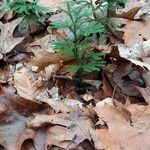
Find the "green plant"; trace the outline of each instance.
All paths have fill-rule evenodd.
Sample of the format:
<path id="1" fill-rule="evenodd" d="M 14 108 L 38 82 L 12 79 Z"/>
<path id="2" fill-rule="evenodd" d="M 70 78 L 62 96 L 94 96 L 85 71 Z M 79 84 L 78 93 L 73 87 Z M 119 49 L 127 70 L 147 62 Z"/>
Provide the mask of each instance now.
<path id="1" fill-rule="evenodd" d="M 103 25 L 95 20 L 92 8 L 88 6 L 88 3 L 79 3 L 78 5 L 77 1 L 71 0 L 70 0 L 66 2 L 66 8 L 64 9 L 59 9 L 66 14 L 68 18 L 65 21 L 61 22 L 53 22 L 53 27 L 59 29 L 64 29 L 68 30 L 69 34 L 64 38 L 66 39 L 61 39 L 57 40 L 54 44 L 54 48 L 59 52 L 72 58 L 76 60 L 76 64 L 71 65 L 67 65 L 68 70 L 71 72 L 76 72 L 80 80 L 82 79 L 82 74 L 86 72 L 89 72 L 99 70 L 103 67 L 105 66 L 105 62 L 103 61 L 104 53 L 100 52 L 94 52 L 90 45 L 90 43 L 94 42 L 96 39 L 96 34 L 100 32 L 100 34 L 105 32 Z"/>
<path id="2" fill-rule="evenodd" d="M 30 23 L 31 21 L 43 24 L 45 24 L 47 19 L 49 18 L 51 14 L 49 10 L 48 9 L 48 8 L 40 6 L 37 4 L 37 0 L 32 0 L 29 2 L 26 0 L 11 0 L 11 1 L 3 3 L 0 6 L 0 10 L 5 10 L 9 12 L 14 12 L 20 17 L 22 17 L 22 19 L 20 23 L 21 26 L 24 21 L 25 21 L 27 29 L 28 28 L 30 27 Z"/>
<path id="3" fill-rule="evenodd" d="M 77 3 L 82 5 L 83 4 L 89 5 L 87 6 L 92 9 L 94 15 L 94 19 L 99 22 L 104 26 L 106 32 L 107 32 L 114 35 L 116 34 L 115 31 L 116 26 L 114 22 L 111 21 L 110 16 L 111 15 L 115 13 L 116 9 L 125 4 L 128 0 L 97 0 L 95 4 L 93 0 L 73 0 Z"/>

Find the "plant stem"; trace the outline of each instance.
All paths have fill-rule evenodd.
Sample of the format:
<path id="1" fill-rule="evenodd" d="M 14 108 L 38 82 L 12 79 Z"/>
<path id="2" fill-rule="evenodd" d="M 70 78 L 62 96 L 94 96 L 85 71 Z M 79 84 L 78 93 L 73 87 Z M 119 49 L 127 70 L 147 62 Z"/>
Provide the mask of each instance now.
<path id="1" fill-rule="evenodd" d="M 82 65 L 82 61 L 79 56 L 79 54 L 78 43 L 80 38 L 77 37 L 77 33 L 76 22 L 78 20 L 74 20 L 74 19 L 71 13 L 69 12 L 71 12 L 70 5 L 71 4 L 67 3 L 67 7 L 69 16 L 73 24 L 73 28 L 70 30 L 73 32 L 74 38 L 74 47 L 73 52 L 79 66 L 80 65 L 81 66 Z M 79 81 L 83 82 L 82 81 L 82 76 L 83 72 L 81 68 L 80 70 L 78 70 L 77 74 Z"/>

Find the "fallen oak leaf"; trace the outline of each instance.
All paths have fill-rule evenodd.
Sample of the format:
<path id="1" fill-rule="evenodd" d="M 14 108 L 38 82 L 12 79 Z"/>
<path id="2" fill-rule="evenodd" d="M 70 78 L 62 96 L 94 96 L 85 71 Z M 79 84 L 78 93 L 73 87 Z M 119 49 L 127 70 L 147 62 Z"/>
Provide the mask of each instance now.
<path id="1" fill-rule="evenodd" d="M 94 133 L 93 124 L 90 118 L 86 116 L 83 112 L 79 112 L 80 111 L 76 112 L 66 113 L 62 113 L 51 115 L 35 115 L 35 118 L 29 122 L 27 123 L 27 127 L 36 129 L 42 127 L 46 125 L 54 125 L 54 127 L 52 126 L 49 127 L 49 132 L 48 130 L 49 135 L 48 136 L 47 143 L 52 144 L 54 144 L 50 142 L 54 141 L 55 138 L 56 140 L 57 141 L 53 142 L 58 144 L 58 140 L 59 141 L 61 145 L 61 142 L 70 141 L 74 140 L 73 141 L 73 143 L 77 144 L 77 145 L 84 141 L 86 139 L 90 140 L 89 141 L 93 140 L 91 138 L 91 132 L 94 136 Z M 86 124 L 86 129 L 85 127 Z M 58 129 L 60 130 L 55 130 Z"/>
<path id="2" fill-rule="evenodd" d="M 119 29 L 119 31 L 123 31 L 124 33 L 124 37 L 123 35 L 124 42 L 126 46 L 130 47 L 137 43 L 140 43 L 146 40 L 150 39 L 150 32 L 146 32 L 149 31 L 150 23 L 150 21 L 149 20 L 141 21 L 126 20 L 128 19 L 124 20 L 124 22 L 125 26 L 123 28 Z"/>
<path id="3" fill-rule="evenodd" d="M 142 59 L 144 57 L 148 57 L 150 54 L 150 40 L 149 40 L 147 41 L 146 41 L 142 43 L 138 43 L 129 48 L 125 47 L 125 46 L 120 44 L 119 46 L 118 44 L 118 49 L 120 57 L 121 57 L 130 61 L 136 65 L 138 65 L 142 67 L 142 68 L 146 67 L 149 71 L 150 69 L 150 64 L 146 63 L 148 62 L 143 62 L 139 60 Z"/>
<path id="4" fill-rule="evenodd" d="M 55 124 L 62 126 L 67 127 L 71 126 L 72 122 L 70 122 L 70 121 L 66 119 L 66 120 L 64 119 L 65 117 L 64 113 L 62 116 L 62 114 L 46 115 L 35 114 L 35 118 L 28 123 L 27 122 L 27 126 L 28 128 L 32 128 L 36 129 L 39 128 L 48 124 L 57 125 Z"/>
<path id="5" fill-rule="evenodd" d="M 122 18 L 126 19 L 133 20 L 135 15 L 136 15 L 141 8 L 142 7 L 135 7 L 131 9 L 127 12 L 124 12 L 120 14 L 116 13 L 112 14 L 110 14 L 111 17 Z"/>
<path id="6" fill-rule="evenodd" d="M 56 1 L 50 0 L 39 0 L 38 3 L 38 4 L 43 6 L 46 7 L 50 7 L 48 8 L 55 10 L 53 11 L 57 10 L 57 7 L 61 5 L 63 2 L 64 4 L 64 0 L 54 0 Z"/>
<path id="7" fill-rule="evenodd" d="M 25 37 L 23 37 L 17 38 L 13 37 L 13 32 L 16 27 L 19 23 L 19 21 L 20 17 L 19 19 L 15 19 L 14 21 L 4 24 L 0 23 L 1 34 L 0 39 L 0 52 L 3 53 L 7 53 L 11 51 L 15 46 L 22 42 Z"/>
<path id="8" fill-rule="evenodd" d="M 73 131 L 70 130 L 70 129 L 60 126 L 56 125 L 52 127 L 50 127 L 48 128 L 47 133 L 46 142 L 45 142 L 47 146 L 55 145 L 65 149 L 69 148 L 69 149 L 73 148 L 76 149 L 80 149 L 80 146 L 78 146 L 78 143 L 80 143 L 80 140 L 78 135 Z"/>
<path id="9" fill-rule="evenodd" d="M 53 88 L 47 91 L 42 92 L 40 93 L 36 96 L 36 100 L 41 103 L 42 102 L 46 103 L 47 104 L 54 109 L 56 113 L 61 112 L 65 113 L 78 111 L 82 111 L 82 103 L 77 100 L 64 98 L 63 100 L 61 95 L 60 97 L 58 93 L 58 88 L 53 87 Z"/>
<path id="10" fill-rule="evenodd" d="M 129 111 L 127 109 L 125 112 L 125 109 L 120 109 L 120 108 L 115 106 L 113 103 L 113 99 L 111 98 L 108 98 L 104 99 L 104 100 L 97 103 L 94 109 L 98 116 L 100 118 L 107 123 L 107 124 L 109 128 L 109 124 L 113 123 L 116 119 L 118 122 L 123 122 L 127 124 L 130 124 L 131 117 L 130 113 L 126 113 Z"/>
<path id="11" fill-rule="evenodd" d="M 150 72 L 150 64 L 145 63 L 138 60 L 132 59 L 127 59 L 130 61 L 136 65 L 137 65 L 143 68 L 144 69 L 147 68 Z M 144 67 L 145 67 L 146 68 L 144 68 Z"/>
<path id="12" fill-rule="evenodd" d="M 41 86 L 42 84 L 41 80 L 39 80 L 35 79 L 34 74 L 33 72 L 30 72 L 24 68 L 22 70 L 18 71 L 17 70 L 14 74 L 14 87 L 17 89 L 17 93 L 22 97 L 29 100 L 34 101 L 35 101 L 35 98 L 41 90 Z"/>
<path id="13" fill-rule="evenodd" d="M 113 106 L 109 104 L 101 105 L 102 102 L 98 102 L 100 103 L 97 103 L 95 108 L 94 109 L 97 114 L 99 117 L 101 119 L 106 122 L 107 126 L 107 128 L 103 128 L 97 129 L 95 130 L 96 136 L 97 137 L 93 139 L 97 149 L 105 149 L 116 150 L 120 150 L 120 146 L 121 148 L 122 146 L 128 149 L 131 149 L 136 150 L 137 147 L 135 146 L 136 140 L 140 140 L 140 138 L 139 137 L 133 138 L 139 131 L 135 128 L 130 125 L 131 118 L 131 114 L 127 109 L 119 107 Z M 97 141 L 101 140 L 101 142 L 99 142 Z"/>
<path id="14" fill-rule="evenodd" d="M 36 66 L 41 70 L 45 69 L 45 67 L 48 67 L 50 65 L 54 65 L 57 67 L 54 69 L 58 70 L 63 64 L 65 62 L 71 59 L 66 57 L 66 56 L 56 53 L 55 54 L 55 50 L 53 49 L 51 44 L 50 43 L 50 42 L 52 39 L 51 35 L 47 35 L 43 37 L 30 44 L 28 47 L 28 51 L 32 51 L 34 55 L 34 56 L 30 62 L 29 61 L 29 65 Z"/>

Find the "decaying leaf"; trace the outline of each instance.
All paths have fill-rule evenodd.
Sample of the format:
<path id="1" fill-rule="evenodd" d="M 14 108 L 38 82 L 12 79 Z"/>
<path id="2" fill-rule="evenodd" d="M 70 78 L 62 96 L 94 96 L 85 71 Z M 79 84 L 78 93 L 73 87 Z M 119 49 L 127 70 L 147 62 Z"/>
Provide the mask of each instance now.
<path id="1" fill-rule="evenodd" d="M 115 17 L 127 19 L 131 20 L 135 18 L 134 17 L 141 8 L 142 7 L 135 7 L 131 9 L 127 12 L 126 12 L 119 14 L 113 14 L 113 17 Z M 110 15 L 111 15 L 111 14 L 110 13 Z"/>
<path id="2" fill-rule="evenodd" d="M 72 112 L 78 111 L 80 110 L 81 112 L 82 104 L 82 103 L 77 100 L 71 99 L 62 99 L 62 97 L 58 95 L 58 88 L 53 87 L 51 90 L 42 92 L 43 93 L 39 93 L 36 97 L 36 99 L 37 101 L 46 103 L 50 106 L 57 112 L 65 112 L 63 113 Z M 50 95 L 51 97 L 48 96 Z"/>
<path id="3" fill-rule="evenodd" d="M 34 101 L 36 96 L 37 96 L 40 91 L 40 88 L 42 84 L 41 81 L 41 79 L 37 79 L 35 78 L 33 73 L 23 68 L 22 70 L 18 71 L 17 70 L 14 74 L 14 86 L 17 90 L 17 93 L 22 97 L 26 99 L 28 99 Z"/>
<path id="4" fill-rule="evenodd" d="M 48 7 L 52 10 L 56 10 L 58 6 L 59 6 L 65 1 L 63 0 L 54 0 L 56 1 L 50 0 L 39 0 L 38 3 L 38 4 L 43 6 Z"/>
<path id="5" fill-rule="evenodd" d="M 94 139 L 95 144 L 96 142 L 97 149 L 102 149 L 119 150 L 123 148 L 126 150 L 130 149 L 134 150 L 139 149 L 143 149 L 148 150 L 149 144 L 147 139 L 149 136 L 148 132 L 149 128 L 148 122 L 149 118 L 149 108 L 144 106 L 136 105 L 136 107 L 132 107 L 135 105 L 131 105 L 128 110 L 132 114 L 128 115 L 127 111 L 120 111 L 114 106 L 106 105 L 101 109 L 97 106 L 95 107 L 95 111 L 99 114 L 97 115 L 105 121 L 107 122 L 108 128 L 103 129 L 96 129 L 96 137 L 98 138 Z M 146 122 L 146 126 L 148 125 L 147 129 L 146 127 L 141 124 L 145 124 Z M 131 126 L 130 122 L 131 118 L 133 122 Z M 100 143 L 97 141 L 101 140 L 101 142 Z M 144 108 L 139 108 L 142 107 Z"/>
<path id="6" fill-rule="evenodd" d="M 22 150 L 23 146 L 23 142 L 24 144 L 27 139 L 33 140 L 33 145 L 34 147 L 35 145 L 36 149 L 44 149 L 45 143 L 41 142 L 44 140 L 42 140 L 46 134 L 45 135 L 44 131 L 42 135 L 42 130 L 40 129 L 36 131 L 32 129 L 28 129 L 26 126 L 26 121 L 27 121 L 31 120 L 32 116 L 32 112 L 38 108 L 38 106 L 41 111 L 40 107 L 43 105 L 38 104 L 38 105 L 34 102 L 32 102 L 26 103 L 25 99 L 24 102 L 21 97 L 14 95 L 13 94 L 12 96 L 12 91 L 9 91 L 10 93 L 2 97 L 0 97 L 0 104 L 1 109 L 0 116 L 0 148 L 3 147 L 5 148 L 3 149 L 14 150 Z M 27 114 L 29 115 L 25 116 L 27 112 Z M 8 95 L 10 94 L 11 96 Z"/>
<path id="7" fill-rule="evenodd" d="M 149 64 L 145 62 L 141 62 L 141 59 L 145 57 L 149 57 L 150 53 L 150 40 L 146 41 L 142 43 L 139 43 L 138 45 L 138 43 L 129 48 L 125 47 L 126 46 L 120 45 L 118 46 L 119 54 L 122 58 L 124 58 L 130 61 L 136 65 L 138 65 L 142 67 L 143 68 L 145 67 L 150 70 L 150 64 Z"/>
<path id="8" fill-rule="evenodd" d="M 149 20 L 147 21 L 135 21 L 125 20 L 124 24 L 126 25 L 120 30 L 124 32 L 124 39 L 126 46 L 130 47 L 137 43 L 141 43 L 146 40 L 149 40 L 150 38 L 150 34 L 149 30 L 150 26 L 150 22 Z"/>
<path id="9" fill-rule="evenodd" d="M 96 45 L 100 41 L 96 40 L 91 44 L 91 48 L 97 51 L 105 50 L 106 54 L 112 50 L 112 54 L 106 55 L 105 60 L 110 63 L 105 69 L 105 75 L 101 83 L 102 72 L 92 72 L 91 75 L 84 76 L 86 80 L 97 92 L 86 91 L 85 95 L 79 95 L 76 91 L 76 84 L 71 82 L 77 82 L 77 79 L 73 80 L 65 76 L 63 69 L 64 64 L 74 64 L 75 61 L 60 54 L 55 52 L 51 44 L 55 39 L 60 38 L 65 40 L 66 36 L 73 36 L 66 30 L 56 30 L 51 28 L 47 29 L 49 33 L 48 35 L 36 33 L 26 37 L 24 44 L 24 37 L 19 38 L 13 37 L 14 30 L 18 24 L 20 20 L 10 17 L 4 19 L 11 21 L 5 24 L 0 23 L 1 34 L 0 39 L 0 70 L 0 149 L 15 150 L 74 150 L 98 150 L 102 149 L 109 150 L 150 150 L 150 145 L 149 141 L 150 137 L 149 131 L 150 127 L 150 61 L 150 34 L 149 29 L 150 25 L 150 21 L 143 16 L 149 16 L 149 2 L 136 0 L 132 0 L 129 7 L 125 7 L 125 9 L 121 9 L 121 13 L 113 14 L 108 15 L 115 17 L 116 21 L 122 25 L 118 30 L 124 33 L 124 38 L 125 44 L 116 44 L 114 48 L 112 43 L 107 45 Z M 63 4 L 64 0 L 39 0 L 38 4 L 49 7 L 54 13 L 48 22 L 59 21 L 64 21 L 67 17 L 62 13 L 57 12 L 57 7 Z M 143 101 L 131 101 L 128 106 L 118 102 L 126 101 L 133 96 Z M 116 33 L 116 37 L 122 42 L 122 34 Z M 102 1 L 92 0 L 94 6 Z M 125 100 L 119 99 L 119 95 L 124 94 Z M 9 64 L 16 66 L 14 73 Z M 33 29 L 41 29 L 41 27 L 33 25 Z M 3 22 L 3 11 L 1 11 L 0 18 Z M 23 58 L 32 58 L 26 63 Z M 51 86 L 48 85 L 51 81 L 56 83 Z M 61 83 L 57 77 L 65 77 L 61 79 Z"/>
<path id="10" fill-rule="evenodd" d="M 0 52 L 3 53 L 7 53 L 11 51 L 15 46 L 21 42 L 22 42 L 25 37 L 23 37 L 17 38 L 13 37 L 13 34 L 14 30 L 19 23 L 20 19 L 19 17 L 19 19 L 15 19 L 14 21 L 7 23 L 6 24 L 0 23 L 1 34 L 0 39 Z"/>
<path id="11" fill-rule="evenodd" d="M 54 64 L 58 64 L 56 68 L 58 68 L 59 70 L 59 68 L 63 63 L 64 62 L 70 60 L 70 59 L 64 56 L 57 53 L 55 53 L 54 49 L 52 47 L 49 42 L 50 42 L 50 35 L 48 35 L 34 42 L 28 46 L 28 49 L 34 53 L 34 55 L 33 59 L 28 63 L 33 66 L 37 66 L 40 69 L 45 69 L 45 67 L 47 67 L 52 64 L 52 65 Z"/>
<path id="12" fill-rule="evenodd" d="M 49 124 L 62 126 L 62 132 L 60 129 L 60 134 L 56 133 L 54 137 L 58 139 L 59 139 L 60 143 L 62 141 L 72 141 L 73 138 L 74 143 L 78 144 L 82 142 L 85 139 L 91 140 L 91 138 L 90 131 L 91 133 L 93 129 L 92 126 L 93 126 L 91 120 L 85 116 L 85 114 L 81 112 L 73 112 L 71 113 L 67 113 L 69 114 L 63 113 L 52 115 L 35 115 L 35 117 L 32 121 L 28 123 L 28 127 L 33 128 L 38 128 L 44 125 Z M 85 125 L 86 123 L 86 127 L 85 129 Z M 48 130 L 51 131 L 51 129 Z M 63 131 L 66 130 L 66 132 Z"/>
<path id="13" fill-rule="evenodd" d="M 49 127 L 47 131 L 46 146 L 47 144 L 50 148 L 51 145 L 55 145 L 65 149 L 69 148 L 67 149 L 73 149 L 73 148 L 78 150 L 82 148 L 78 145 L 79 140 L 78 142 L 76 141 L 80 139 L 77 138 L 79 138 L 77 134 L 73 131 L 73 132 L 69 129 L 65 128 L 61 126 L 55 125 L 57 126 Z"/>
<path id="14" fill-rule="evenodd" d="M 112 106 L 112 102 L 109 101 L 112 99 L 106 99 L 108 100 L 104 100 L 103 104 L 102 102 L 97 103 L 95 108 L 94 109 L 98 115 L 99 117 L 100 118 L 106 122 L 109 128 L 109 124 L 112 124 L 116 120 L 120 122 L 123 122 L 127 124 L 130 124 L 130 118 L 131 116 L 127 113 L 124 111 L 124 112 L 120 110 L 116 106 Z"/>

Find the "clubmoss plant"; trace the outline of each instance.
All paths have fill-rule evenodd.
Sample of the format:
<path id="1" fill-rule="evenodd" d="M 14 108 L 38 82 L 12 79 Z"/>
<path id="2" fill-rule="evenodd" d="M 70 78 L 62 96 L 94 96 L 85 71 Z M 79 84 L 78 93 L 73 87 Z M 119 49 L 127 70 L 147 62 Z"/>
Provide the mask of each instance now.
<path id="1" fill-rule="evenodd" d="M 19 16 L 17 17 L 21 17 L 22 19 L 19 25 L 21 25 L 18 27 L 22 27 L 22 23 L 25 22 L 26 26 L 26 28 L 30 28 L 30 23 L 31 21 L 34 22 L 42 24 L 45 24 L 48 18 L 50 17 L 51 13 L 48 8 L 40 6 L 37 4 L 37 0 L 30 0 L 30 2 L 26 0 L 10 0 L 10 1 L 3 3 L 0 5 L 0 10 L 5 10 L 9 12 L 14 12 Z"/>
<path id="2" fill-rule="evenodd" d="M 76 72 L 80 79 L 82 78 L 82 74 L 88 72 L 99 70 L 103 67 L 105 66 L 105 61 L 104 63 L 103 58 L 105 54 L 101 52 L 94 52 L 90 46 L 90 42 L 91 44 L 96 38 L 97 33 L 100 35 L 106 33 L 110 32 L 110 33 L 115 35 L 115 26 L 113 22 L 109 19 L 109 17 L 108 13 L 114 13 L 116 9 L 119 5 L 123 5 L 127 0 L 97 0 L 95 4 L 92 0 L 67 0 L 66 2 L 66 6 L 64 9 L 60 8 L 60 11 L 64 12 L 68 17 L 65 21 L 53 22 L 53 27 L 57 29 L 64 29 L 68 31 L 70 33 L 64 38 L 66 39 L 61 39 L 57 40 L 54 44 L 54 48 L 58 51 L 75 59 L 76 60 L 76 64 L 72 65 L 67 65 L 67 67 L 70 72 Z"/>
<path id="3" fill-rule="evenodd" d="M 101 70 L 100 69 L 105 66 L 105 62 L 103 61 L 104 53 L 100 52 L 95 52 L 89 44 L 96 40 L 96 33 L 100 33 L 100 34 L 105 32 L 105 30 L 102 24 L 94 19 L 94 16 L 92 8 L 88 6 L 88 3 L 77 3 L 77 1 L 70 0 L 66 2 L 66 8 L 64 9 L 59 9 L 66 14 L 68 18 L 65 21 L 61 22 L 53 22 L 53 27 L 59 29 L 65 29 L 67 30 L 69 34 L 64 38 L 66 39 L 61 39 L 57 40 L 54 44 L 54 48 L 59 52 L 72 58 L 76 60 L 76 64 L 66 66 L 70 72 L 75 72 L 81 81 L 83 73 Z"/>

